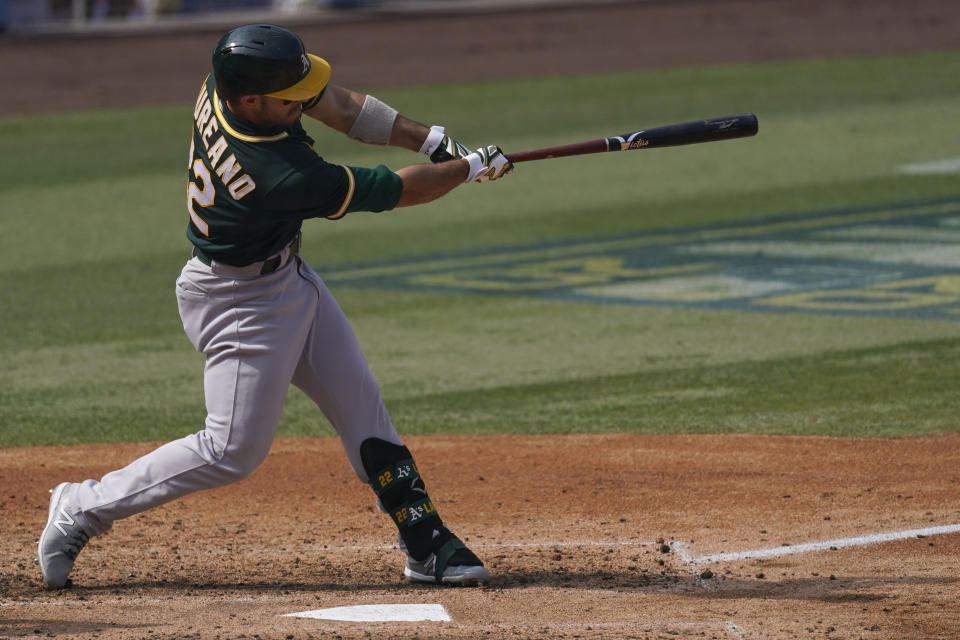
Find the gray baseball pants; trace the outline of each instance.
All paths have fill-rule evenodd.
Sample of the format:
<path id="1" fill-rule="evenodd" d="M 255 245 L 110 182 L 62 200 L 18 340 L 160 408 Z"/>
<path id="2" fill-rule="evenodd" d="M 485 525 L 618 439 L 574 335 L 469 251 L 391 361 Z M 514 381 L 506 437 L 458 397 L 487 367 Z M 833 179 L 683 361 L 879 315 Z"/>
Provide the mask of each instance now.
<path id="1" fill-rule="evenodd" d="M 195 348 L 206 356 L 204 382 L 207 415 L 205 429 L 162 446 L 97 481 L 92 479 L 73 486 L 71 500 L 83 525 L 94 535 L 108 531 L 113 522 L 199 490 L 221 486 L 245 478 L 267 457 L 290 383 L 294 384 L 313 400 L 337 431 L 352 468 L 363 482 L 369 480 L 360 459 L 360 444 L 371 436 L 402 445 L 381 399 L 380 392 L 347 319 L 319 276 L 298 256 L 283 256 L 286 265 L 271 274 L 259 275 L 260 264 L 237 268 L 213 262 L 209 267 L 196 258 L 189 259 L 175 285 L 179 311 L 186 334 Z"/>

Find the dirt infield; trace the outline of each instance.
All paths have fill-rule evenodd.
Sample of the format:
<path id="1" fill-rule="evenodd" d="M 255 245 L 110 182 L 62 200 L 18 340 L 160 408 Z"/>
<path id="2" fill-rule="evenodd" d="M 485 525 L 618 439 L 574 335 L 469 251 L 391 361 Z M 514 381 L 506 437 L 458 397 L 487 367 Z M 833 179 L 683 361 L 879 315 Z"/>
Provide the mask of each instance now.
<path id="1" fill-rule="evenodd" d="M 416 588 L 403 583 L 390 520 L 373 509 L 373 492 L 355 480 L 335 439 L 279 440 L 264 465 L 250 479 L 223 489 L 199 494 L 117 524 L 109 535 L 92 541 L 79 560 L 71 590 L 45 592 L 34 559 L 36 538 L 46 519 L 47 489 L 62 481 L 96 477 L 153 448 L 153 444 L 0 450 L 0 558 L 0 638 L 47 637 L 111 640 L 122 638 L 714 638 L 728 640 L 806 638 L 960 638 L 960 535 L 953 526 L 960 522 L 960 436 L 891 440 L 726 436 L 607 436 L 408 438 L 443 516 L 485 560 L 497 578 L 484 589 Z M 955 47 L 960 29 L 960 4 L 949 0 L 689 0 L 536 12 L 359 19 L 297 26 L 312 49 L 322 47 L 341 82 L 354 87 L 733 61 Z M 3 86 L 0 114 L 192 100 L 218 29 L 90 38 L 0 38 Z M 430 602 L 445 606 L 453 622 L 351 623 L 280 617 L 293 612 L 349 605 Z"/>
<path id="2" fill-rule="evenodd" d="M 960 522 L 956 498 L 960 472 L 960 436 L 890 440 L 731 436 L 652 437 L 604 436 L 410 438 L 441 514 L 470 542 L 497 577 L 483 589 L 413 587 L 401 582 L 402 553 L 393 548 L 393 524 L 373 508 L 373 493 L 353 476 L 335 439 L 280 440 L 264 465 L 250 479 L 220 490 L 202 493 L 117 524 L 111 534 L 93 540 L 79 559 L 72 590 L 42 591 L 33 562 L 34 540 L 46 518 L 45 486 L 106 472 L 151 449 L 151 444 L 0 451 L 5 529 L 0 545 L 4 561 L 0 582 L 0 637 L 141 638 L 727 638 L 952 638 L 960 627 L 960 535 L 932 535 L 882 543 L 869 537 Z M 361 624 L 278 617 L 291 612 L 373 603 L 436 603 L 446 607 L 453 622 Z M 708 560 L 708 555 L 770 549 L 785 553 L 802 542 L 852 540 L 851 546 L 759 559 Z"/>

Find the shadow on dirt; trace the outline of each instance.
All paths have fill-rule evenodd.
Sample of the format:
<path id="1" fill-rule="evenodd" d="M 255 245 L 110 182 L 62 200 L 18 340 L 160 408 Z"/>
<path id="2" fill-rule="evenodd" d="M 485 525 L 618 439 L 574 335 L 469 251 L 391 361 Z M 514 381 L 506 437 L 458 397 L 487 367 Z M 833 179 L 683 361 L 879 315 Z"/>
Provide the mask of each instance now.
<path id="1" fill-rule="evenodd" d="M 532 587 L 564 589 L 607 589 L 620 592 L 657 593 L 667 592 L 707 600 L 765 599 L 807 600 L 828 603 L 867 603 L 889 599 L 892 586 L 916 585 L 923 587 L 948 586 L 960 583 L 960 578 L 950 577 L 889 576 L 849 577 L 816 576 L 778 580 L 760 578 L 723 576 L 705 580 L 697 576 L 666 573 L 658 575 L 627 573 L 597 572 L 564 573 L 551 571 L 527 572 L 507 572 L 496 576 L 489 587 L 503 589 L 520 589 Z"/>
<path id="2" fill-rule="evenodd" d="M 590 572 L 555 570 L 529 571 L 496 571 L 486 589 L 509 590 L 532 588 L 583 590 L 604 590 L 653 594 L 667 592 L 690 597 L 713 600 L 758 599 L 785 599 L 819 601 L 830 603 L 866 603 L 887 599 L 892 586 L 916 585 L 924 587 L 956 585 L 960 578 L 950 577 L 889 576 L 851 577 L 816 576 L 777 580 L 765 578 L 719 576 L 711 579 L 667 572 L 659 573 L 594 571 Z M 402 592 L 411 590 L 440 590 L 458 588 L 447 585 L 409 584 L 392 571 L 385 573 L 382 580 L 364 580 L 365 576 L 357 576 L 350 580 L 337 581 L 293 580 L 274 582 L 258 580 L 229 582 L 218 581 L 150 580 L 103 582 L 93 585 L 70 585 L 62 591 L 48 591 L 38 585 L 19 589 L 13 598 L 27 600 L 42 598 L 67 602 L 78 600 L 95 601 L 99 598 L 129 599 L 184 597 L 204 597 L 230 599 L 261 598 L 290 594 L 360 592 Z"/>
<path id="3" fill-rule="evenodd" d="M 5 638 L 45 637 L 56 637 L 69 638 L 79 634 L 91 633 L 95 635 L 101 632 L 116 631 L 123 631 L 131 637 L 144 637 L 147 632 L 143 631 L 134 631 L 152 628 L 156 625 L 142 624 L 123 624 L 112 622 L 83 622 L 68 620 L 34 619 L 7 619 L 0 622 L 0 637 Z"/>

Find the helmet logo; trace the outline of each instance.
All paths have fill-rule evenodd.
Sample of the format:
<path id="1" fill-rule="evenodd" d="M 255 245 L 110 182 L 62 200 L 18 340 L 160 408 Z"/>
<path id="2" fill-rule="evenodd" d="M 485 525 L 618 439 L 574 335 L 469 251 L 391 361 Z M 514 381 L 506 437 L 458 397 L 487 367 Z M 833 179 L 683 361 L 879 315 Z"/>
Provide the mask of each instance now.
<path id="1" fill-rule="evenodd" d="M 306 75 L 310 68 L 310 63 L 308 57 L 304 53 L 301 58 L 302 64 L 303 69 L 302 70 L 303 74 Z"/>

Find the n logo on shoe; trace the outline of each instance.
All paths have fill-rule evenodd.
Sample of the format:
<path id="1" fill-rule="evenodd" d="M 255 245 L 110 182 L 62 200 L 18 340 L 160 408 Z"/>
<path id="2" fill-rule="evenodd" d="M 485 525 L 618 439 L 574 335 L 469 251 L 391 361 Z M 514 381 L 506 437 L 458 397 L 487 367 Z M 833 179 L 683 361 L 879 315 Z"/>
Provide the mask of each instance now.
<path id="1" fill-rule="evenodd" d="M 71 526 L 71 527 L 75 525 L 75 521 L 65 509 L 66 508 L 60 507 L 59 512 L 61 517 L 53 522 L 54 526 L 59 530 L 62 535 L 67 536 L 68 534 L 62 525 Z"/>

